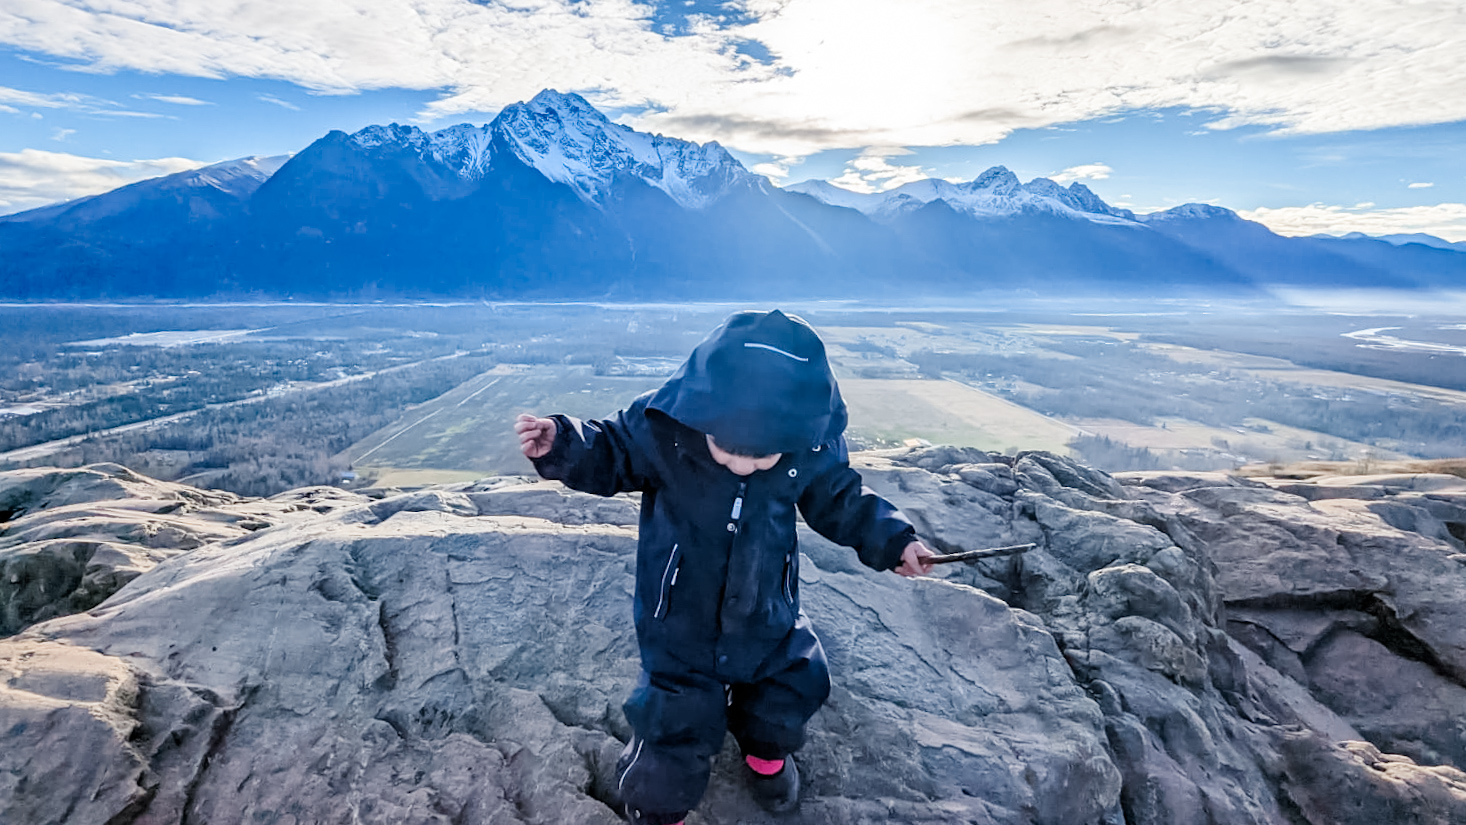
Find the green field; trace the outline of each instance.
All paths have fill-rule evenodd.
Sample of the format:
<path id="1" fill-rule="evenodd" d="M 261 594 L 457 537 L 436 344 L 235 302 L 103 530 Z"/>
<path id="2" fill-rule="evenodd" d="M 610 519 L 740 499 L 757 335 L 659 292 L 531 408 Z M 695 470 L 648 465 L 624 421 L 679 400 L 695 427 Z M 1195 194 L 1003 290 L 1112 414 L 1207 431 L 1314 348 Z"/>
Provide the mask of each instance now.
<path id="1" fill-rule="evenodd" d="M 502 367 L 475 377 L 443 395 L 417 407 L 396 422 L 351 446 L 343 454 L 359 472 L 391 483 L 390 473 L 420 471 L 409 478 L 423 484 L 421 471 L 450 471 L 456 478 L 533 472 L 528 462 L 520 455 L 512 428 L 513 418 L 522 411 L 540 414 L 563 413 L 583 418 L 600 418 L 621 408 L 641 393 L 660 385 L 662 378 L 596 376 L 589 367 L 555 366 L 516 371 Z"/>
<path id="2" fill-rule="evenodd" d="M 518 451 L 511 423 L 519 412 L 562 413 L 582 418 L 601 418 L 625 406 L 636 396 L 661 384 L 662 377 L 597 377 L 589 367 L 569 366 L 518 368 L 500 367 L 470 380 L 439 397 L 417 407 L 396 422 L 357 443 L 343 453 L 357 471 L 381 484 L 404 486 L 462 480 L 489 475 L 530 473 L 531 468 Z M 850 433 L 863 442 L 889 444 L 912 438 L 991 450 L 1045 449 L 1063 453 L 1074 428 L 979 391 L 951 381 L 847 379 L 841 384 L 851 411 Z"/>

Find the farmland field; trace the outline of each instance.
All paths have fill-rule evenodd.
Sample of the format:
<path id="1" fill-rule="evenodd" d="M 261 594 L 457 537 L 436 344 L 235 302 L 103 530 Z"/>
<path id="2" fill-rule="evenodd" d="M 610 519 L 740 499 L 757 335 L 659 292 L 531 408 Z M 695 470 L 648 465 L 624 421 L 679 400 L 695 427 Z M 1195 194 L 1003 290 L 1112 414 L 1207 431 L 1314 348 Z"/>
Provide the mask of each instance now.
<path id="1" fill-rule="evenodd" d="M 663 381 L 732 307 L 679 305 L 357 305 L 0 306 L 0 467 L 118 462 L 147 473 L 259 495 L 315 482 L 409 486 L 531 470 L 517 450 L 510 423 L 520 411 L 602 418 Z M 803 312 L 822 335 L 851 411 L 851 443 L 878 448 L 917 439 L 1004 452 L 1037 448 L 1076 456 L 1106 469 L 1151 468 L 1222 469 L 1267 462 L 1429 460 L 1466 455 L 1466 332 L 1457 316 L 1336 315 L 1296 310 L 1167 306 L 1097 314 L 1031 306 L 977 311 L 826 306 Z"/>
<path id="2" fill-rule="evenodd" d="M 615 411 L 642 393 L 659 385 L 660 379 L 596 376 L 589 368 L 554 366 L 529 367 L 501 365 L 410 411 L 406 416 L 351 446 L 341 455 L 359 471 L 380 477 L 395 473 L 435 470 L 482 476 L 532 471 L 520 454 L 512 428 L 513 417 L 524 411 L 547 415 L 556 411 L 581 418 L 601 418 Z"/>
<path id="3" fill-rule="evenodd" d="M 1041 449 L 1063 454 L 1068 452 L 1067 443 L 1079 432 L 1076 427 L 1047 417 L 1002 398 L 952 380 L 910 379 L 845 379 L 840 386 L 850 411 L 850 431 L 854 437 L 870 443 L 898 443 L 914 437 L 934 443 L 971 446 L 991 451 L 1008 452 L 1025 449 Z"/>

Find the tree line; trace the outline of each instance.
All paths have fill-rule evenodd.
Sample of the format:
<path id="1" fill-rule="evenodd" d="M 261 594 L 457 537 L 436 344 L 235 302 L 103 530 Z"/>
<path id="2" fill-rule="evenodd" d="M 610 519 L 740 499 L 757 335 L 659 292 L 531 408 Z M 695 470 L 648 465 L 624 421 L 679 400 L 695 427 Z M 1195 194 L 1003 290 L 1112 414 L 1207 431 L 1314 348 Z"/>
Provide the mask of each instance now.
<path id="1" fill-rule="evenodd" d="M 207 410 L 185 420 L 153 430 L 139 431 L 83 441 L 78 445 L 34 462 L 51 466 L 78 466 L 100 462 L 115 462 L 154 476 L 254 496 L 268 496 L 300 486 L 338 483 L 348 464 L 336 456 L 352 444 L 399 419 L 410 407 L 430 400 L 492 367 L 495 361 L 491 355 L 479 354 L 431 362 L 342 385 L 313 390 L 254 403 Z"/>

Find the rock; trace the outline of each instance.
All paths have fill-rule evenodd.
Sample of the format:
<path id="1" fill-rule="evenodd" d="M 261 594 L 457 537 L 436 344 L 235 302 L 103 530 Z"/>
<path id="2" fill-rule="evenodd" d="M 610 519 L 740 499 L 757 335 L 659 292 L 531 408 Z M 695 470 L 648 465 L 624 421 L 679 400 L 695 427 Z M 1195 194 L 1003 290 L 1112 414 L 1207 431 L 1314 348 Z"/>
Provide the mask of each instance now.
<path id="1" fill-rule="evenodd" d="M 955 464 L 953 470 L 963 482 L 984 492 L 999 497 L 1011 496 L 1019 487 L 1011 469 L 1007 465 L 996 463 Z"/>
<path id="2" fill-rule="evenodd" d="M 1466 688 L 1438 673 L 1427 663 L 1405 658 L 1381 643 L 1357 632 L 1343 629 L 1332 634 L 1309 653 L 1305 666 L 1309 685 L 1314 695 L 1357 728 L 1365 737 L 1390 753 L 1402 754 L 1422 764 L 1466 765 L 1466 720 L 1461 717 L 1466 705 Z"/>
<path id="3" fill-rule="evenodd" d="M 0 642 L 0 725 L 6 747 L 0 749 L 0 807 L 4 821 L 16 823 L 109 822 L 119 815 L 129 822 L 147 805 L 158 783 L 144 754 L 130 741 L 138 725 L 136 709 L 140 688 L 136 673 L 123 660 L 65 644 L 31 641 L 22 643 Z"/>
<path id="4" fill-rule="evenodd" d="M 1322 476 L 1311 479 L 1310 483 L 1319 487 L 1337 488 L 1342 487 L 1377 487 L 1390 493 L 1411 492 L 1466 491 L 1466 478 L 1448 474 L 1434 473 L 1420 473 L 1416 474 L 1387 474 L 1344 476 Z"/>
<path id="5" fill-rule="evenodd" d="M 1367 500 L 1382 499 L 1390 495 L 1389 491 L 1381 486 L 1360 485 L 1342 486 L 1321 486 L 1309 483 L 1293 482 L 1272 482 L 1267 485 L 1274 489 L 1314 501 L 1330 499 L 1352 499 Z"/>
<path id="6" fill-rule="evenodd" d="M 1466 821 L 1466 774 L 1449 767 L 1419 766 L 1404 757 L 1382 753 L 1370 743 L 1353 741 L 1331 744 L 1308 732 L 1298 731 L 1281 736 L 1284 776 L 1283 789 L 1303 819 L 1311 825 L 1376 825 L 1380 823 L 1419 823 L 1423 825 L 1450 825 Z"/>
<path id="7" fill-rule="evenodd" d="M 0 506 L 7 519 L 0 527 L 0 636 L 16 633 L 34 622 L 91 609 L 132 580 L 164 560 L 208 544 L 239 538 L 274 524 L 307 519 L 365 502 L 365 498 L 329 487 L 302 488 L 265 501 L 242 499 L 232 494 L 200 490 L 147 478 L 117 465 L 102 464 L 71 470 L 30 469 L 0 472 Z"/>
<path id="8" fill-rule="evenodd" d="M 905 510 L 926 539 L 946 551 L 1035 542 L 1027 554 L 939 568 L 933 579 L 908 580 L 864 568 L 853 555 L 801 527 L 801 594 L 829 655 L 835 686 L 799 757 L 806 788 L 798 821 L 821 823 L 1345 823 L 1466 821 L 1466 737 L 1462 733 L 1466 574 L 1456 530 L 1466 499 L 1435 481 L 1374 483 L 1380 498 L 1336 498 L 1208 474 L 1126 474 L 1123 484 L 1067 458 L 1032 452 L 1010 459 L 946 447 L 856 457 L 866 482 Z M 5 528 L 10 552 L 84 568 L 77 555 L 165 550 L 166 557 L 134 562 L 136 577 L 100 605 L 72 601 L 0 645 L 0 821 L 151 822 L 203 821 L 616 822 L 613 763 L 629 732 L 620 707 L 639 669 L 629 620 L 638 498 L 595 498 L 536 481 L 498 479 L 367 498 L 328 489 L 214 504 L 168 498 L 135 479 L 111 479 L 139 495 L 30 507 Z M 690 822 L 772 823 L 744 791 L 735 747 L 719 755 L 708 795 Z"/>
<path id="9" fill-rule="evenodd" d="M 936 473 L 951 473 L 956 466 L 974 464 L 986 464 L 994 462 L 994 456 L 977 448 L 937 445 L 905 451 L 898 451 L 891 454 L 893 458 L 903 464 Z"/>
<path id="10" fill-rule="evenodd" d="M 621 526 L 636 526 L 639 518 L 639 496 L 635 494 L 605 498 L 572 491 L 557 483 L 541 482 L 539 483 L 502 485 L 494 489 L 467 493 L 479 515 L 517 515 L 540 518 L 564 524 L 611 524 Z"/>
<path id="11" fill-rule="evenodd" d="M 1113 477 L 1116 481 L 1125 486 L 1144 487 L 1168 493 L 1177 493 L 1210 487 L 1256 487 L 1264 485 L 1253 480 L 1220 472 L 1141 471 L 1115 473 Z"/>
<path id="12" fill-rule="evenodd" d="M 629 732 L 619 708 L 639 670 L 629 619 L 635 530 L 621 525 L 568 524 L 582 497 L 561 495 L 561 517 L 469 516 L 416 494 L 210 545 L 164 562 L 91 612 L 38 625 L 0 647 L 37 646 L 83 651 L 133 675 L 139 696 L 127 748 L 100 751 L 96 761 L 107 776 L 137 776 L 130 793 L 99 794 L 100 786 L 79 780 L 57 794 L 96 797 L 94 822 L 177 820 L 177 809 L 208 822 L 335 821 L 353 816 L 392 821 L 616 822 L 609 806 L 610 768 Z M 837 675 L 834 698 L 813 722 L 801 763 L 805 770 L 804 822 L 880 822 L 895 814 L 908 822 L 1099 822 L 1117 805 L 1121 776 L 1109 754 L 1099 706 L 1075 683 L 1054 639 L 1034 617 L 966 586 L 865 571 L 836 574 L 806 563 L 800 587 Z M 742 788 L 736 753 L 724 751 L 700 822 L 770 822 Z M 218 720 L 202 758 L 154 759 L 191 718 Z M 187 788 L 157 811 L 148 788 Z M 0 799 L 0 820 L 17 810 Z M 72 736 L 64 726 L 47 735 Z"/>
<path id="13" fill-rule="evenodd" d="M 45 468 L 23 469 L 0 472 L 0 524 L 30 512 L 41 509 L 101 501 L 136 499 L 159 499 L 190 502 L 199 505 L 221 505 L 239 500 L 233 494 L 217 491 L 205 491 L 148 478 L 119 465 L 106 463 L 68 470 Z"/>

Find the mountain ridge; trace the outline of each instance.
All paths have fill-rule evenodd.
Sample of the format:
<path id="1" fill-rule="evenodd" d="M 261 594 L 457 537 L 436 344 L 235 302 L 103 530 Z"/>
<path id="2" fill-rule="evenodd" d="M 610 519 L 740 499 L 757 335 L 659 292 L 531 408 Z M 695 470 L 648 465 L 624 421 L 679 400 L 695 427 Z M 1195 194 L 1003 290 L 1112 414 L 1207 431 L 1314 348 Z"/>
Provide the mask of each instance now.
<path id="1" fill-rule="evenodd" d="M 1259 294 L 1274 285 L 1448 288 L 1466 285 L 1466 251 L 1360 239 L 1284 238 L 1221 207 L 1192 204 L 1145 216 L 1111 206 L 1080 182 L 1064 186 L 1042 177 L 1024 183 L 1002 165 L 963 183 L 927 179 L 875 194 L 853 193 L 822 181 L 779 188 L 748 170 L 720 145 L 646 134 L 611 121 L 578 95 L 545 90 L 527 102 L 511 104 L 485 125 L 461 124 L 430 132 L 397 123 L 329 133 L 287 159 L 243 159 L 135 184 L 89 198 L 0 218 L 0 297 L 27 300 L 86 299 L 103 297 L 356 296 L 722 300 L 726 299 L 949 297 L 993 291 L 1192 294 Z"/>

